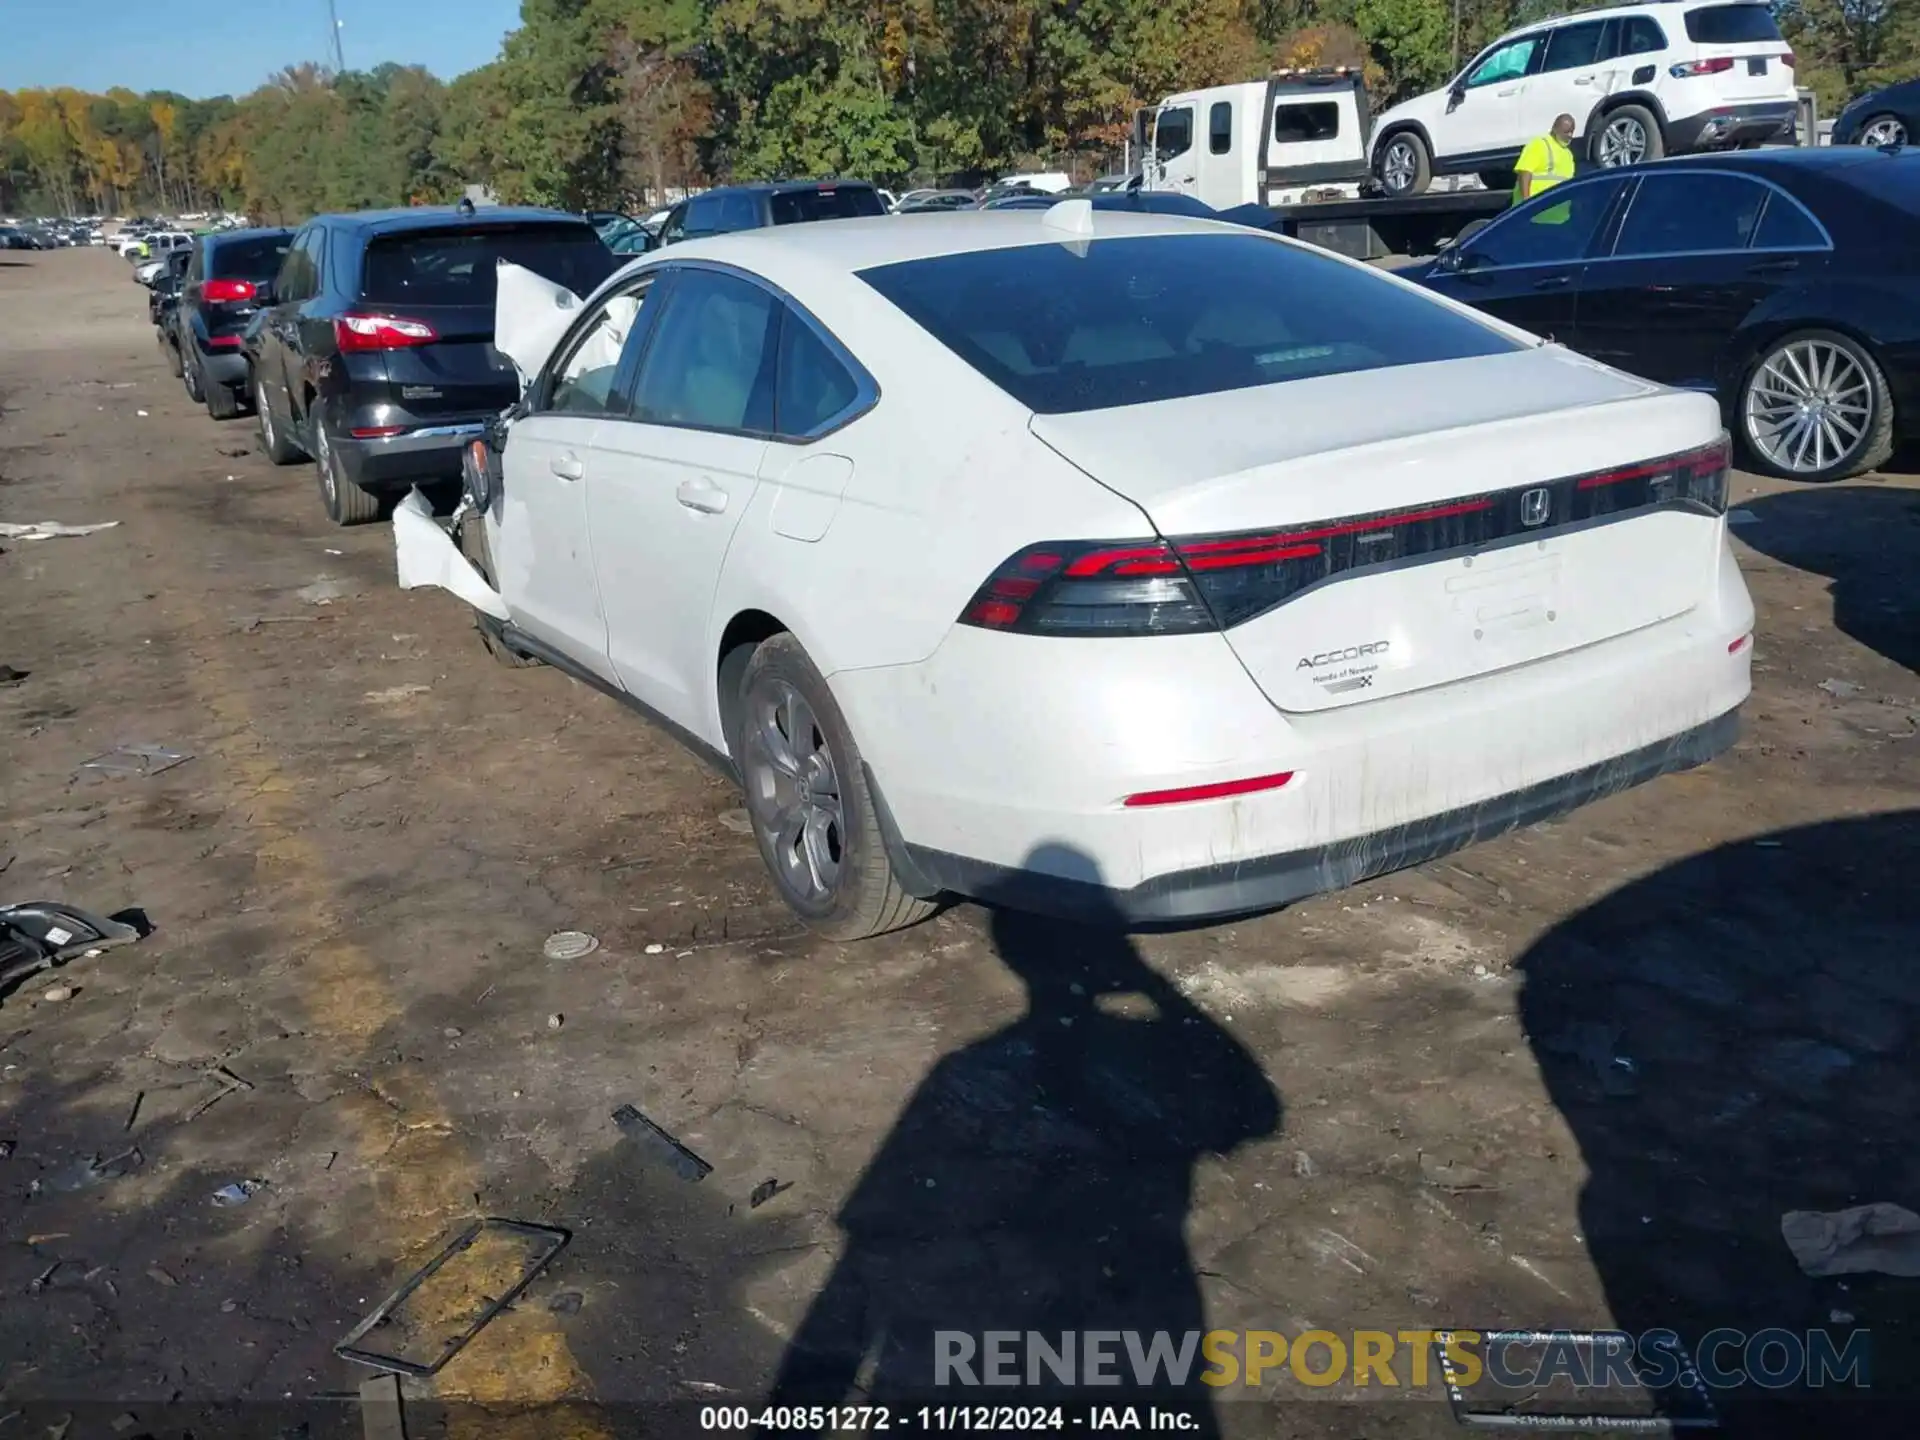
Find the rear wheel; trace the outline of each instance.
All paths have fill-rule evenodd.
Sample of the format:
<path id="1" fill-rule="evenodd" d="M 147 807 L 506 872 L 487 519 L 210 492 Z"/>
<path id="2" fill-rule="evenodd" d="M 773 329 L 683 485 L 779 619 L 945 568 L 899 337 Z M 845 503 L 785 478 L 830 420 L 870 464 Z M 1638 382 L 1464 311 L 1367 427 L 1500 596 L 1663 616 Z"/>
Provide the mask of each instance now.
<path id="1" fill-rule="evenodd" d="M 1417 133 L 1403 130 L 1389 138 L 1380 154 L 1377 179 L 1388 196 L 1399 197 L 1421 194 L 1428 188 L 1431 180 L 1431 157 L 1426 146 Z"/>
<path id="2" fill-rule="evenodd" d="M 760 851 L 781 896 L 811 929 L 832 940 L 854 941 L 912 925 L 933 912 L 934 903 L 907 894 L 891 869 L 859 750 L 829 688 L 799 643 L 782 633 L 762 643 L 747 662 L 741 680 L 742 699 L 738 755 L 748 811 Z"/>
<path id="3" fill-rule="evenodd" d="M 190 400 L 200 404 L 205 398 L 201 376 L 191 355 L 181 354 L 181 374 L 185 390 Z"/>
<path id="4" fill-rule="evenodd" d="M 1614 168 L 1660 159 L 1664 154 L 1664 140 L 1658 121 L 1646 107 L 1628 104 L 1609 112 L 1592 134 L 1590 157 L 1595 164 L 1605 168 Z"/>
<path id="5" fill-rule="evenodd" d="M 378 518 L 380 507 L 379 498 L 352 481 L 346 474 L 342 463 L 334 448 L 323 418 L 314 416 L 315 463 L 324 507 L 329 518 L 338 526 L 352 526 L 367 523 Z"/>
<path id="6" fill-rule="evenodd" d="M 1888 114 L 1871 117 L 1862 127 L 1858 143 L 1863 146 L 1875 147 L 1904 146 L 1910 141 L 1906 125 L 1896 116 Z"/>
<path id="7" fill-rule="evenodd" d="M 288 439 L 281 429 L 271 405 L 266 382 L 256 377 L 253 382 L 257 428 L 263 452 L 273 464 L 283 466 L 290 465 L 303 458 L 303 452 Z"/>
<path id="8" fill-rule="evenodd" d="M 1843 479 L 1883 464 L 1893 451 L 1894 409 L 1885 376 L 1870 352 L 1849 337 L 1834 331 L 1808 330 L 1782 337 L 1757 359 L 1741 389 L 1738 418 L 1742 439 L 1757 468 L 1779 477 L 1816 482 Z"/>

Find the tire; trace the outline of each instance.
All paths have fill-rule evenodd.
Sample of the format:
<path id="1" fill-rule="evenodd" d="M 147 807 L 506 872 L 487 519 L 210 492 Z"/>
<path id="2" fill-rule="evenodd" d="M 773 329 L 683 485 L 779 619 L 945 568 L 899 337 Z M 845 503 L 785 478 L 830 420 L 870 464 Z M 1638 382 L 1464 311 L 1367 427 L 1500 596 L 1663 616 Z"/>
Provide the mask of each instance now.
<path id="1" fill-rule="evenodd" d="M 380 511 L 380 498 L 349 479 L 337 454 L 333 449 L 323 418 L 314 416 L 315 468 L 324 509 L 335 525 L 345 527 L 368 523 L 378 518 Z"/>
<path id="2" fill-rule="evenodd" d="M 206 407 L 211 418 L 217 421 L 226 421 L 238 418 L 244 413 L 244 405 L 235 390 L 229 385 L 218 383 L 208 386 L 203 383 Z"/>
<path id="3" fill-rule="evenodd" d="M 1431 156 L 1426 145 L 1415 131 L 1401 131 L 1390 136 L 1382 146 L 1375 175 L 1388 197 L 1399 198 L 1424 193 L 1430 184 L 1432 175 Z"/>
<path id="4" fill-rule="evenodd" d="M 1893 452 L 1896 413 L 1884 373 L 1872 354 L 1849 336 L 1831 330 L 1809 329 L 1780 336 L 1758 355 L 1742 379 L 1733 419 L 1742 447 L 1754 468 L 1775 477 L 1817 483 L 1848 478 L 1883 464 Z M 1801 407 L 1810 397 L 1823 403 L 1806 421 Z"/>
<path id="5" fill-rule="evenodd" d="M 1478 177 L 1483 186 L 1490 191 L 1511 191 L 1515 183 L 1515 172 L 1509 169 L 1504 170 L 1490 170 L 1478 172 Z"/>
<path id="6" fill-rule="evenodd" d="M 1856 143 L 1865 146 L 1904 146 L 1910 143 L 1912 138 L 1905 123 L 1898 116 L 1891 114 L 1879 114 L 1869 118 L 1861 125 Z"/>
<path id="7" fill-rule="evenodd" d="M 183 355 L 181 376 L 188 399 L 196 403 L 202 403 L 205 397 L 201 377 L 192 359 Z"/>
<path id="8" fill-rule="evenodd" d="M 284 432 L 272 409 L 265 382 L 255 376 L 252 381 L 257 430 L 263 452 L 271 463 L 280 466 L 291 465 L 306 457 L 303 451 L 293 444 Z"/>
<path id="9" fill-rule="evenodd" d="M 891 869 L 859 750 L 832 693 L 798 642 L 784 632 L 762 643 L 747 662 L 741 678 L 741 734 L 736 749 L 756 842 L 780 896 L 810 929 L 828 939 L 844 942 L 863 939 L 915 924 L 933 912 L 935 903 L 908 895 Z"/>
<path id="10" fill-rule="evenodd" d="M 157 330 L 157 341 L 166 359 L 170 374 L 176 378 L 184 378 L 184 366 L 178 347 L 173 342 L 165 330 Z"/>
<path id="11" fill-rule="evenodd" d="M 1664 136 L 1657 118 L 1646 107 L 1627 103 L 1607 112 L 1589 137 L 1589 157 L 1592 163 L 1603 168 L 1613 168 L 1661 159 L 1665 153 Z"/>
<path id="12" fill-rule="evenodd" d="M 538 658 L 513 649 L 506 643 L 499 620 L 476 610 L 474 614 L 474 623 L 484 648 L 497 663 L 512 669 L 531 668 L 542 663 Z M 463 523 L 459 537 L 459 546 L 463 554 L 491 585 L 497 586 L 484 529 L 483 517 L 475 513 Z"/>

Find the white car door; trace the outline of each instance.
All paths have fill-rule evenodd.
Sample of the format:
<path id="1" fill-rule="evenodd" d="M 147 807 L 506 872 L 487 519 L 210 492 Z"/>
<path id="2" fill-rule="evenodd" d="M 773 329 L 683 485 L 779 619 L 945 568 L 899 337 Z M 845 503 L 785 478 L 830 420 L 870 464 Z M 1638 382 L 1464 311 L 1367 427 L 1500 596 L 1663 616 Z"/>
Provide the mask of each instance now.
<path id="1" fill-rule="evenodd" d="M 623 688 L 662 716 L 710 743 L 719 743 L 706 721 L 715 657 L 709 653 L 711 609 L 727 547 L 753 496 L 773 428 L 777 325 L 782 304 L 772 292 L 735 273 L 691 264 L 666 267 L 669 278 L 622 417 L 605 422 L 596 436 L 587 503 L 613 670 Z"/>
<path id="2" fill-rule="evenodd" d="M 1439 159 L 1489 156 L 1489 168 L 1496 168 L 1499 160 L 1511 161 L 1527 140 L 1525 100 L 1530 76 L 1544 37 L 1537 32 L 1495 45 L 1471 67 L 1456 90 L 1443 121 L 1435 127 L 1434 140 Z"/>
<path id="3" fill-rule="evenodd" d="M 489 520 L 489 546 L 496 568 L 495 582 L 516 626 L 609 681 L 616 679 L 608 654 L 607 621 L 597 583 L 588 531 L 588 475 L 596 434 L 616 408 L 623 409 L 620 385 L 623 363 L 635 357 L 647 314 L 646 301 L 652 274 L 600 301 L 574 326 L 529 394 L 529 412 L 512 425 L 502 456 L 502 503 Z"/>

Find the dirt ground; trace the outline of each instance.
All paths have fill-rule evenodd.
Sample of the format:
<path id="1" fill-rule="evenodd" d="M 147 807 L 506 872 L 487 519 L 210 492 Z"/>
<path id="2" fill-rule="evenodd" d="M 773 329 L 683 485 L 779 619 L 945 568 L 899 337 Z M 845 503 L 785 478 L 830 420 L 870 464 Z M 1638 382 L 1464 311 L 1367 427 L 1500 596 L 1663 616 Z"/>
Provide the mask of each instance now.
<path id="1" fill-rule="evenodd" d="M 1920 1278 L 1804 1278 L 1780 1238 L 1781 1213 L 1889 1200 L 1920 1210 L 1920 681 L 1920 480 L 1896 473 L 1816 489 L 1739 478 L 1735 533 L 1760 614 L 1747 736 L 1727 758 L 1435 864 L 1253 921 L 1123 939 L 956 907 L 912 931 L 852 948 L 813 941 L 779 907 L 724 783 L 617 705 L 550 670 L 494 666 L 450 596 L 396 589 L 386 527 L 330 529 L 309 467 L 273 468 L 246 421 L 216 425 L 166 373 L 124 262 L 77 250 L 0 261 L 0 521 L 116 522 L 88 537 L 0 543 L 0 661 L 27 676 L 0 689 L 0 896 L 146 913 L 147 939 L 27 982 L 0 1012 L 0 1418 L 0 1436 L 171 1434 L 168 1405 L 238 1405 L 212 1433 L 283 1433 L 296 1404 L 312 1435 L 361 1422 L 344 1400 L 370 1372 L 332 1353 L 354 1322 L 474 1217 L 501 1216 L 569 1230 L 561 1256 L 415 1398 L 631 1406 L 521 1417 L 527 1434 L 605 1435 L 626 1416 L 699 1428 L 687 1404 L 912 1393 L 930 1329 L 1400 1330 L 1469 1327 L 1871 1332 L 1874 1396 L 1916 1388 Z M 1415 1385 L 1403 1356 L 1397 1385 L 1309 1387 L 1288 1371 L 1187 1398 L 1230 1434 L 1446 1434 L 1453 1426 L 1436 1375 Z M 622 1104 L 640 1109 L 713 1167 L 689 1183 L 610 1118 Z M 97 778 L 81 762 L 123 743 L 161 743 L 192 757 L 156 776 Z M 1751 1386 L 1716 1396 L 1730 1427 L 1786 1424 Z M 547 960 L 542 944 L 563 929 L 599 937 L 587 958 Z M 460 1407 L 431 1412 L 447 1431 L 522 1433 Z M 452 1324 L 459 1297 L 423 1298 L 419 1333 Z M 492 1254 L 467 1290 L 497 1298 L 511 1267 Z M 236 1181 L 265 1182 L 236 1207 L 210 1198 Z"/>

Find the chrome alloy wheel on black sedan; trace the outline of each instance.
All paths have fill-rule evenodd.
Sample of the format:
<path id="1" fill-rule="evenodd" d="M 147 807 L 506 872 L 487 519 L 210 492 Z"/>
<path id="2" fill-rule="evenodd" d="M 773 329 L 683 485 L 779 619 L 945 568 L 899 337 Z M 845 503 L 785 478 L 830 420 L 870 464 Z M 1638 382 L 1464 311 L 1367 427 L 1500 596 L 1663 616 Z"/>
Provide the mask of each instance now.
<path id="1" fill-rule="evenodd" d="M 1881 464 L 1891 450 L 1892 414 L 1886 382 L 1872 356 L 1849 338 L 1833 332 L 1805 332 L 1780 339 L 1759 359 L 1746 382 L 1740 402 L 1742 434 L 1755 459 L 1777 476 L 1804 479 L 1838 479 Z"/>

